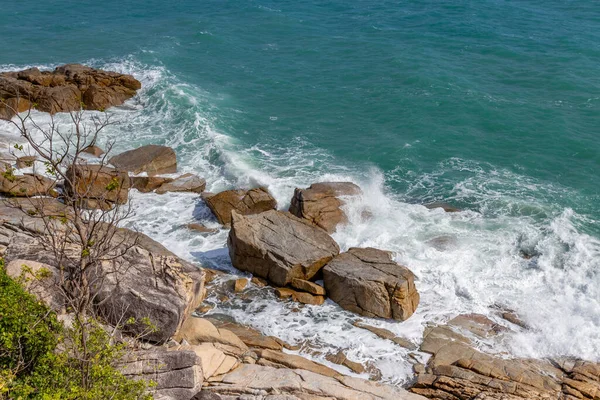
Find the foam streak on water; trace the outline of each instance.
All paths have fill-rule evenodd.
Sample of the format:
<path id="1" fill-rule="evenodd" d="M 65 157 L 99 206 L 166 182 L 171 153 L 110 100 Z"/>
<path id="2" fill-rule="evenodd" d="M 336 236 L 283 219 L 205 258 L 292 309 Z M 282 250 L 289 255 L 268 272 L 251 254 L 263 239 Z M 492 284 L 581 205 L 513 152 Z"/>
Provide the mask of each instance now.
<path id="1" fill-rule="evenodd" d="M 600 241 L 583 229 L 596 223 L 571 209 L 557 207 L 552 199 L 577 193 L 488 165 L 459 159 L 448 159 L 428 173 L 418 174 L 400 168 L 385 174 L 370 165 L 348 165 L 298 136 L 284 148 L 265 143 L 247 147 L 214 127 L 225 126 L 210 94 L 179 80 L 163 67 L 149 67 L 130 58 L 117 62 L 90 61 L 93 66 L 134 74 L 144 85 L 137 97 L 108 112 L 120 123 L 109 128 L 102 140 L 117 139 L 116 152 L 153 142 L 176 148 L 181 172 L 194 172 L 206 178 L 210 192 L 235 187 L 267 186 L 285 210 L 295 187 L 304 187 L 315 181 L 350 180 L 362 186 L 365 195 L 346 204 L 349 223 L 333 235 L 343 250 L 353 246 L 370 246 L 392 251 L 395 259 L 415 272 L 422 301 L 415 315 L 403 323 L 361 318 L 373 325 L 384 327 L 418 344 L 426 323 L 443 322 L 461 313 L 481 313 L 513 329 L 493 343 L 481 343 L 482 350 L 534 357 L 566 355 L 598 360 L 600 352 Z M 268 290 L 250 286 L 252 301 L 236 297 L 223 304 L 212 298 L 208 299 L 216 304 L 215 313 L 225 313 L 266 333 L 303 346 L 301 353 L 325 363 L 324 355 L 343 349 L 351 360 L 368 363 L 380 371 L 384 381 L 401 384 L 412 375 L 409 351 L 351 325 L 358 317 L 328 300 L 322 307 L 305 306 L 279 301 Z M 196 194 L 143 194 L 132 191 L 135 213 L 129 225 L 146 233 L 186 259 L 245 276 L 231 267 L 226 248 L 227 230 L 204 236 L 186 230 L 184 224 L 198 221 L 210 227 L 220 227 Z M 533 328 L 526 331 L 499 319 L 496 306 L 514 310 Z M 413 203 L 435 200 L 445 199 L 465 207 L 465 212 L 451 213 Z M 401 193 L 389 190 L 390 182 L 405 182 L 407 190 Z M 15 132 L 7 123 L 0 123 L 0 130 Z M 414 353 L 413 357 L 423 361 L 427 355 Z M 35 118 L 43 120 L 49 117 L 36 113 Z"/>

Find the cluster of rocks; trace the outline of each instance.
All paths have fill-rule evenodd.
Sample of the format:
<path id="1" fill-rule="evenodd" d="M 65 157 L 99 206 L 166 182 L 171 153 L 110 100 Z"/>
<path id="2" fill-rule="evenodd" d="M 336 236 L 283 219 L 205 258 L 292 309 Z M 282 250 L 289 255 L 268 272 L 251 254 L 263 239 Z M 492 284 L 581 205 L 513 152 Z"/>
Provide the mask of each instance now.
<path id="1" fill-rule="evenodd" d="M 141 83 L 130 75 L 104 71 L 77 64 L 67 64 L 56 68 L 52 71 L 41 71 L 37 68 L 32 68 L 20 71 L 0 73 L 0 118 L 10 119 L 16 114 L 33 108 L 50 113 L 77 111 L 82 109 L 93 110 L 104 110 L 112 106 L 121 105 L 125 101 L 135 95 L 137 90 L 141 88 Z"/>

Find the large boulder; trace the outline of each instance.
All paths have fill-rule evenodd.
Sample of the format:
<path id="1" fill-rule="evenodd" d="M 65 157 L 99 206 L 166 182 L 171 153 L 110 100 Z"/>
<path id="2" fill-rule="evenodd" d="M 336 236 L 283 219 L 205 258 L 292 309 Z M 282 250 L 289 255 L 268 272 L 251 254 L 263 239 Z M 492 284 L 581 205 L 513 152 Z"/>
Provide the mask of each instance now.
<path id="1" fill-rule="evenodd" d="M 244 216 L 236 212 L 232 212 L 231 230 L 228 239 L 229 251 L 233 266 L 239 269 L 269 280 L 279 286 L 284 286 L 292 282 L 294 278 L 305 280 L 310 280 L 328 262 L 339 253 L 339 246 L 327 233 L 305 221 L 294 216 L 289 213 L 272 210 L 257 214 Z"/>
<path id="2" fill-rule="evenodd" d="M 257 214 L 266 211 L 275 209 L 277 205 L 276 201 L 265 188 L 257 188 L 246 191 L 244 190 L 230 190 L 214 194 L 207 194 L 203 196 L 205 202 L 221 224 L 228 226 L 231 222 L 231 213 L 235 210 L 238 214 L 246 215 Z"/>
<path id="3" fill-rule="evenodd" d="M 49 178 L 34 174 L 14 175 L 13 170 L 9 169 L 4 170 L 0 169 L 0 193 L 12 197 L 28 197 L 49 195 L 55 197 L 59 194 L 54 190 L 55 181 Z"/>
<path id="4" fill-rule="evenodd" d="M 202 368 L 202 361 L 196 352 L 192 349 L 180 349 L 168 351 L 162 348 L 155 348 L 148 350 L 138 350 L 126 354 L 121 363 L 120 368 L 123 374 L 130 379 L 141 380 L 154 383 L 150 386 L 150 390 L 155 400 L 174 400 L 189 399 L 201 390 L 204 379 Z"/>
<path id="5" fill-rule="evenodd" d="M 136 189 L 143 193 L 151 192 L 155 190 L 165 184 L 173 181 L 173 178 L 166 177 L 160 176 L 132 176 L 131 179 L 132 188 Z"/>
<path id="6" fill-rule="evenodd" d="M 312 223 L 324 229 L 329 233 L 333 233 L 336 229 L 337 225 L 347 221 L 347 217 L 340 207 L 344 204 L 342 197 L 360 195 L 362 192 L 358 186 L 350 182 L 323 182 L 312 184 L 308 189 L 302 189 L 296 188 L 290 206 L 289 211 L 298 217 L 306 219 Z"/>
<path id="7" fill-rule="evenodd" d="M 327 264 L 323 270 L 324 284 L 330 298 L 343 308 L 366 316 L 388 318 L 403 321 L 409 318 L 417 308 L 419 301 L 419 296 L 414 283 L 414 275 L 409 269 L 394 262 L 389 252 L 371 248 L 351 248 L 346 252 L 339 255 Z"/>
<path id="8" fill-rule="evenodd" d="M 130 150 L 112 157 L 108 162 L 117 168 L 137 174 L 145 172 L 149 175 L 156 175 L 176 172 L 177 168 L 176 152 L 171 147 L 157 145 L 147 145 L 136 149 Z"/>
<path id="9" fill-rule="evenodd" d="M 127 173 L 107 166 L 82 164 L 76 164 L 69 167 L 66 173 L 67 179 L 65 182 L 65 187 L 66 191 L 76 198 L 91 204 L 90 201 L 124 204 L 128 201 L 128 194 L 131 184 L 129 177 Z"/>
<path id="10" fill-rule="evenodd" d="M 90 270 L 88 278 L 94 302 L 94 311 L 110 324 L 119 325 L 133 317 L 136 323 L 124 325 L 123 331 L 151 342 L 162 343 L 173 337 L 194 309 L 200 304 L 204 291 L 204 271 L 178 258 L 161 245 L 144 235 L 120 228 L 113 238 L 116 257 L 102 261 L 98 267 Z M 47 242 L 24 233 L 11 236 L 5 255 L 5 259 L 8 264 L 14 260 L 29 260 L 56 266 L 57 262 Z M 74 255 L 82 252 L 76 245 L 69 245 L 67 251 Z M 150 322 L 152 328 L 147 324 L 146 320 Z M 151 328 L 157 329 L 150 333 Z"/>
<path id="11" fill-rule="evenodd" d="M 137 90 L 141 88 L 141 83 L 130 75 L 98 70 L 78 64 L 68 64 L 57 68 L 53 71 L 41 71 L 36 68 L 19 71 L 0 73 L 0 117 L 6 119 L 12 118 L 16 112 L 22 112 L 33 106 L 39 110 L 51 113 L 77 111 L 81 109 L 104 110 L 112 106 L 120 105 L 126 100 L 134 96 Z"/>

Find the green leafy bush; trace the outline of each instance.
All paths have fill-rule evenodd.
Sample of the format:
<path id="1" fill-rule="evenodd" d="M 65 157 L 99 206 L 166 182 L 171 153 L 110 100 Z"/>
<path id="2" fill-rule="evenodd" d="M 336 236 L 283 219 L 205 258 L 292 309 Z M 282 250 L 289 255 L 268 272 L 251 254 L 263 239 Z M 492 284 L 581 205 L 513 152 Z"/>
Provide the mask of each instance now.
<path id="1" fill-rule="evenodd" d="M 141 399 L 152 399 L 152 396 L 146 393 L 146 382 L 128 379 L 116 367 L 127 349 L 122 345 L 113 343 L 109 334 L 95 319 L 88 318 L 84 321 L 74 320 L 70 328 L 64 328 L 52 311 L 23 289 L 19 283 L 7 276 L 2 260 L 0 260 L 0 399 L 85 400 L 113 399 L 118 400 Z"/>

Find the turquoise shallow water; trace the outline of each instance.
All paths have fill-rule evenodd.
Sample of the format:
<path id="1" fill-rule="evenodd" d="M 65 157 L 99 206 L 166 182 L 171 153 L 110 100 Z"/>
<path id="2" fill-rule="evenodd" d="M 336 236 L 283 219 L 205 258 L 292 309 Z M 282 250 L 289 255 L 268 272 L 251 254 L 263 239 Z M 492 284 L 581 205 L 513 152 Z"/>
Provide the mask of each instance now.
<path id="1" fill-rule="evenodd" d="M 118 139 L 120 150 L 144 143 L 163 143 L 176 147 L 182 169 L 206 175 L 211 190 L 260 184 L 268 186 L 284 207 L 295 187 L 326 179 L 352 179 L 367 190 L 365 201 L 350 206 L 351 224 L 334 236 L 342 246 L 369 245 L 390 249 L 420 277 L 421 308 L 407 324 L 385 326 L 417 342 L 425 322 L 447 319 L 461 312 L 480 312 L 495 318 L 490 306 L 501 304 L 516 310 L 536 329 L 518 333 L 509 342 L 494 344 L 495 348 L 526 356 L 571 355 L 597 359 L 600 348 L 600 139 L 600 5 L 595 2 L 539 1 L 302 1 L 146 1 L 119 2 L 47 1 L 35 5 L 4 1 L 0 6 L 0 68 L 4 70 L 34 65 L 47 68 L 70 61 L 132 73 L 145 84 L 138 98 L 114 111 L 122 123 L 106 135 Z M 353 341 L 357 334 L 344 324 L 350 317 L 329 304 L 327 326 L 310 308 L 288 321 L 289 309 L 235 303 L 224 310 L 267 332 L 294 341 L 302 341 L 289 327 L 299 324 L 325 348 L 345 342 L 353 359 L 374 361 L 387 381 L 403 381 L 409 368 L 398 368 L 406 356 L 377 342 L 367 349 Z M 225 231 L 208 238 L 192 237 L 177 225 L 210 216 L 194 199 L 183 195 L 172 200 L 150 195 L 135 197 L 141 206 L 135 225 L 191 259 L 230 268 L 224 251 Z M 432 201 L 447 201 L 468 211 L 450 216 L 417 206 Z M 359 215 L 368 208 L 374 220 L 364 222 Z M 521 251 L 536 255 L 532 261 L 520 258 Z"/>

